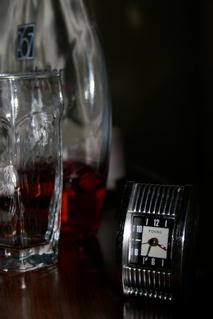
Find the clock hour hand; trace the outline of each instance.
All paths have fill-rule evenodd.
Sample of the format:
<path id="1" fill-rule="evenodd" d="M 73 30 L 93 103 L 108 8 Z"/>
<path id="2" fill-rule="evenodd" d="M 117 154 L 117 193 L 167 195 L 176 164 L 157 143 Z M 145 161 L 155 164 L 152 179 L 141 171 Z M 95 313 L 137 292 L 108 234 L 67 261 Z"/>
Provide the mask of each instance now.
<path id="1" fill-rule="evenodd" d="M 142 242 L 142 245 L 147 244 L 149 244 L 149 242 Z"/>

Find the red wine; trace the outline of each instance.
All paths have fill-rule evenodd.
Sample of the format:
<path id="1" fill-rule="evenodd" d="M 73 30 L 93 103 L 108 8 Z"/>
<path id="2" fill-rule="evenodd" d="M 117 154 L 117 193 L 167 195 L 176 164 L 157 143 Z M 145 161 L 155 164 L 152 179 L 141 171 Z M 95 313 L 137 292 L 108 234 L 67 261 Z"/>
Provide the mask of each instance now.
<path id="1" fill-rule="evenodd" d="M 64 161 L 64 174 L 63 181 L 64 179 L 62 201 L 62 228 L 61 232 L 62 236 L 68 234 L 72 240 L 84 240 L 96 234 L 99 228 L 101 220 L 106 190 L 105 178 L 92 169 L 91 167 L 81 163 L 72 161 Z"/>
<path id="2" fill-rule="evenodd" d="M 19 226 L 23 229 L 22 238 L 30 238 L 31 242 L 37 243 L 41 243 L 45 241 L 45 237 L 50 221 L 54 219 L 54 213 L 51 209 L 52 204 L 55 198 L 54 193 L 55 180 L 56 176 L 56 171 L 53 164 L 40 163 L 36 163 L 32 168 L 24 170 L 19 170 L 19 177 L 21 200 L 22 204 L 24 207 L 23 211 L 23 215 L 20 219 L 20 223 L 24 224 Z"/>

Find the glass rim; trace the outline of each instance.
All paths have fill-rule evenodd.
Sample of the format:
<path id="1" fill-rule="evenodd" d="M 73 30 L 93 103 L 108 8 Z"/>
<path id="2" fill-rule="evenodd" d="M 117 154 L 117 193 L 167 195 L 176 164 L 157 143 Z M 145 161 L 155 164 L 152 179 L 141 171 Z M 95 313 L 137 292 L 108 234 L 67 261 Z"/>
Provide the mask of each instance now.
<path id="1" fill-rule="evenodd" d="M 56 70 L 52 70 L 50 71 L 33 71 L 21 73 L 22 72 L 12 73 L 0 73 L 0 80 L 4 80 L 5 79 L 9 80 L 26 79 L 43 79 L 51 77 L 60 77 L 60 76 L 62 72 L 60 69 L 60 71 Z"/>

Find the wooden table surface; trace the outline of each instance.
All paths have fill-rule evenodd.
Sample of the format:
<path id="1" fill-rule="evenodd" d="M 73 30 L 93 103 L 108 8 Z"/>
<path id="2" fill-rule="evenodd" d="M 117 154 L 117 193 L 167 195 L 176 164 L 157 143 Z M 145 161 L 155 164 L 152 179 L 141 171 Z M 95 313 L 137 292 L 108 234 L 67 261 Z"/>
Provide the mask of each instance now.
<path id="1" fill-rule="evenodd" d="M 97 237 L 83 245 L 74 244 L 67 240 L 61 240 L 60 247 L 59 261 L 57 266 L 19 274 L 11 273 L 0 274 L 0 319 L 16 318 L 27 319 L 59 319 L 67 318 L 80 319 L 78 318 L 93 319 L 118 319 L 122 318 L 127 319 L 157 319 L 184 318 L 184 315 L 176 316 L 179 312 L 187 313 L 180 307 L 168 306 L 141 300 L 135 304 L 134 300 L 132 301 L 123 297 L 119 284 L 116 280 L 117 276 L 117 267 L 115 261 L 115 241 L 116 227 L 114 222 L 116 213 L 106 209 L 104 213 L 103 222 Z"/>

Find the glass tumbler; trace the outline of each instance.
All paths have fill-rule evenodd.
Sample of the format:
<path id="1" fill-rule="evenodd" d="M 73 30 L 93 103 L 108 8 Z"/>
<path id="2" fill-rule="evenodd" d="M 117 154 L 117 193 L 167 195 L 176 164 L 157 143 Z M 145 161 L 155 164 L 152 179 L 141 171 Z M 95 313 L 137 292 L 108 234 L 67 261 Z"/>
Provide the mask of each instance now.
<path id="1" fill-rule="evenodd" d="M 62 190 L 62 152 L 61 123 L 63 103 L 59 72 L 34 72 L 23 74 L 0 74 L 0 271 L 6 271 L 10 270 L 17 271 L 25 271 L 57 263 L 59 232 L 60 234 L 60 217 Z"/>

